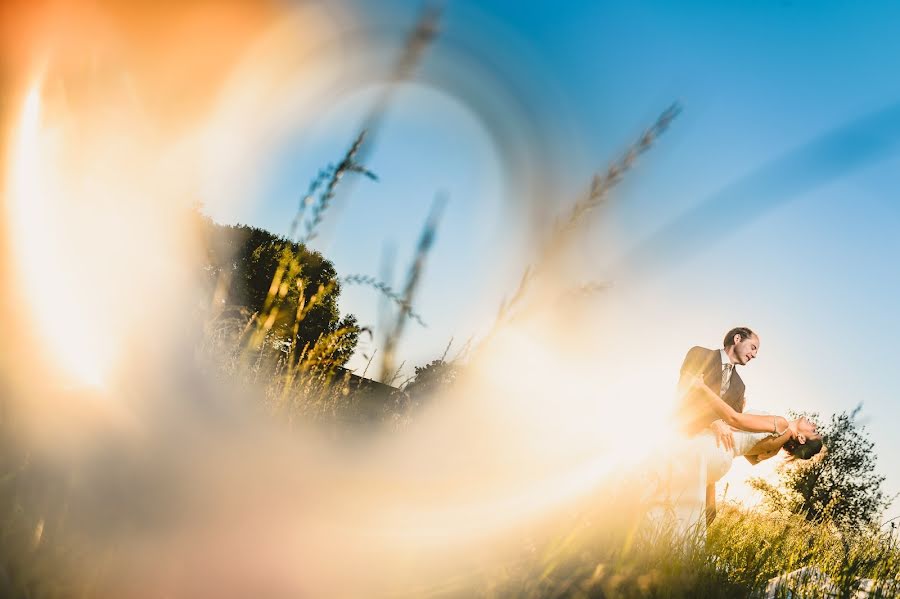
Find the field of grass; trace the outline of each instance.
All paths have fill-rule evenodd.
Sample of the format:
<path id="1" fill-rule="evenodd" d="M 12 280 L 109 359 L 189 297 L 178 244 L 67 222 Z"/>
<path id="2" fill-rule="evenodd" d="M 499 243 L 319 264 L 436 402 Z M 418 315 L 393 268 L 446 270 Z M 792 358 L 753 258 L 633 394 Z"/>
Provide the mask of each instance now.
<path id="1" fill-rule="evenodd" d="M 764 597 L 896 597 L 900 583 L 900 544 L 893 528 L 849 530 L 828 522 L 809 522 L 798 515 L 774 514 L 726 503 L 705 535 L 700 530 L 689 534 L 644 518 L 641 505 L 612 499 L 600 491 L 594 501 L 564 509 L 545 520 L 532 533 L 519 531 L 505 541 L 508 548 L 501 559 L 486 559 L 483 566 L 449 571 L 411 586 L 401 582 L 377 590 L 390 596 L 504 597 L 701 598 Z M 2 586 L 4 597 L 81 597 L 110 596 L 107 584 L 117 573 L 109 568 L 124 537 L 112 535 L 109 540 L 80 538 L 78 522 L 67 521 L 65 484 L 51 473 L 39 472 L 25 461 L 14 468 L 7 453 L 2 483 Z M 784 586 L 770 586 L 770 579 L 805 568 L 806 578 L 799 574 Z M 172 596 L 191 596 L 183 591 Z"/>
<path id="2" fill-rule="evenodd" d="M 347 497 L 300 492 L 271 500 L 271 489 L 297 491 L 289 484 L 272 486 L 266 460 L 287 454 L 273 472 L 293 481 L 310 431 L 323 432 L 336 446 L 353 439 L 352 457 L 361 459 L 368 444 L 417 431 L 425 417 L 423 408 L 404 388 L 376 396 L 340 367 L 364 330 L 354 324 L 335 327 L 302 344 L 296 340 L 316 307 L 334 301 L 339 282 L 372 286 L 395 304 L 397 317 L 385 327 L 380 381 L 391 383 L 398 369 L 397 344 L 407 322 L 418 318 L 412 303 L 437 226 L 436 215 L 427 222 L 400 292 L 370 276 L 354 275 L 307 289 L 299 247 L 313 239 L 343 176 L 376 177 L 361 163 L 372 140 L 363 130 L 340 161 L 315 178 L 291 228 L 290 240 L 282 240 L 272 262 L 274 273 L 258 310 L 220 310 L 215 294 L 228 280 L 213 281 L 204 309 L 198 311 L 188 359 L 166 355 L 156 378 L 117 380 L 109 396 L 72 397 L 65 389 L 47 401 L 40 366 L 33 367 L 34 389 L 9 384 L 9 401 L 0 402 L 0 595 L 12 597 L 120 597 L 123 587 L 146 597 L 210 596 L 197 589 L 220 589 L 218 596 L 311 596 L 295 590 L 319 575 L 307 560 L 284 551 L 277 563 L 289 565 L 291 587 L 267 577 L 282 570 L 267 563 L 269 516 L 279 532 L 292 526 L 277 517 L 304 514 L 308 497 L 338 503 Z M 483 562 L 437 569 L 435 575 L 381 580 L 370 593 L 384 596 L 670 598 L 797 597 L 900 597 L 900 542 L 894 528 L 850 528 L 827 520 L 812 522 L 797 514 L 771 513 L 726 502 L 709 529 L 687 532 L 647 517 L 647 507 L 626 489 L 608 484 L 585 497 L 562 503 L 505 533 L 501 552 L 486 552 Z M 583 222 L 671 123 L 681 109 L 674 104 L 615 163 L 592 178 L 584 198 L 573 203 L 545 236 L 486 339 L 516 320 L 532 290 L 550 287 L 544 278 Z M 191 555 L 194 538 L 211 533 L 196 521 L 222 504 L 224 513 L 246 519 L 236 527 L 250 551 L 210 557 L 210 563 L 238 570 L 258 552 L 262 575 L 229 590 L 228 571 L 179 569 L 159 547 L 176 548 L 202 566 L 205 556 Z M 81 421 L 72 419 L 71 429 L 88 438 L 73 442 L 48 434 L 25 436 L 22 417 L 36 401 L 55 410 L 66 402 L 77 409 L 122 402 L 132 420 L 101 416 L 80 431 Z M 436 31 L 428 16 L 411 38 L 394 79 L 405 79 Z M 373 535 L 367 547 L 340 547 L 349 553 L 378 554 L 380 540 Z M 379 489 L 383 481 L 334 487 L 338 489 Z M 218 536 L 196 545 L 213 553 Z M 219 398 L 227 391 L 236 396 L 238 409 Z M 782 585 L 771 585 L 772 579 L 800 571 Z M 377 124 L 386 98 L 368 120 Z M 148 578 L 129 580 L 129 566 Z M 264 444 L 277 434 L 276 451 Z M 154 586 L 157 571 L 168 586 Z M 349 498 L 365 505 L 369 496 Z M 477 365 L 477 346 L 468 356 Z M 447 401 L 439 392 L 429 402 Z M 483 549 L 473 540 L 472 556 Z M 302 238 L 293 239 L 304 222 Z"/>
<path id="3" fill-rule="evenodd" d="M 666 526 L 651 525 L 637 517 L 611 518 L 608 506 L 595 517 L 581 515 L 565 533 L 530 553 L 529 557 L 497 574 L 488 583 L 488 596 L 555 597 L 628 597 L 715 598 L 771 596 L 780 597 L 896 597 L 900 575 L 900 546 L 890 530 L 844 530 L 830 523 L 812 523 L 797 515 L 773 514 L 729 503 L 706 533 L 685 534 Z M 769 585 L 770 580 L 803 568 L 807 569 L 782 585 Z M 869 595 L 856 595 L 861 585 L 869 591 Z M 627 507 L 618 514 L 627 514 Z"/>

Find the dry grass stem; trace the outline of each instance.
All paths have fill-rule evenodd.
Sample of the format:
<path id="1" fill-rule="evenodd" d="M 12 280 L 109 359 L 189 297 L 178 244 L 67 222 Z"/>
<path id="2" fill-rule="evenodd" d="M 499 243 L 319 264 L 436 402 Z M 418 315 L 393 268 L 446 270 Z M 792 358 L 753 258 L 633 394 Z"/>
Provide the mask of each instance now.
<path id="1" fill-rule="evenodd" d="M 667 108 L 657 119 L 619 159 L 612 164 L 602 173 L 595 174 L 586 197 L 575 203 L 563 219 L 555 222 L 538 251 L 534 262 L 525 269 L 517 287 L 510 300 L 502 302 L 499 309 L 495 327 L 503 324 L 509 318 L 514 307 L 519 304 L 527 294 L 533 282 L 559 254 L 586 219 L 607 197 L 611 189 L 617 185 L 628 171 L 632 169 L 638 157 L 651 148 L 656 139 L 665 132 L 681 110 L 680 106 L 676 103 Z"/>
<path id="2" fill-rule="evenodd" d="M 437 228 L 446 200 L 445 196 L 439 195 L 434 202 L 419 239 L 413 260 L 408 270 L 405 285 L 401 296 L 400 309 L 393 324 L 389 329 L 385 337 L 381 374 L 383 382 L 393 368 L 396 347 L 403 332 L 407 318 L 411 312 L 414 296 L 423 274 L 427 256 L 433 245 L 435 239 Z"/>
<path id="3" fill-rule="evenodd" d="M 367 286 L 377 290 L 385 297 L 389 299 L 393 302 L 401 309 L 401 313 L 414 320 L 423 327 L 428 327 L 419 314 L 415 312 L 410 304 L 386 283 L 368 275 L 354 274 L 341 279 L 342 283 Z"/>

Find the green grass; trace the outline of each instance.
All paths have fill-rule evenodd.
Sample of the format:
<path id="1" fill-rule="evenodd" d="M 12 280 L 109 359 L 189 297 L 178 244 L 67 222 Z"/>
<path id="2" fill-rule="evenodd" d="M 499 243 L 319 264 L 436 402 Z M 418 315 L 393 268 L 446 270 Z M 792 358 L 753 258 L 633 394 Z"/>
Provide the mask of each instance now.
<path id="1" fill-rule="evenodd" d="M 840 597 L 852 597 L 861 578 L 870 578 L 880 583 L 870 597 L 894 597 L 900 581 L 900 547 L 891 533 L 876 529 L 848 531 L 826 522 L 812 523 L 797 515 L 778 515 L 726 504 L 705 536 L 699 530 L 686 534 L 670 527 L 653 524 L 641 517 L 639 509 L 607 504 L 579 516 L 539 546 L 489 574 L 469 591 L 474 595 L 498 597 L 723 598 L 760 596 L 771 578 L 812 565 L 830 578 Z M 790 587 L 801 596 L 821 597 L 825 591 L 821 585 L 809 583 Z M 788 596 L 786 587 L 775 596 Z"/>

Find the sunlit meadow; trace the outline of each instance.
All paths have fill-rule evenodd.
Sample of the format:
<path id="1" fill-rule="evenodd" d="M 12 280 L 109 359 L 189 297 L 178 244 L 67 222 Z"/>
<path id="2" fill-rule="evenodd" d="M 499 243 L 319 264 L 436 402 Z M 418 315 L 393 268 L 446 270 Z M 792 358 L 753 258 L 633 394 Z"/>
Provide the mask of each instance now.
<path id="1" fill-rule="evenodd" d="M 261 311 L 228 311 L 222 308 L 228 273 L 203 277 L 207 249 L 202 212 L 252 201 L 261 171 L 286 132 L 313 121 L 371 65 L 357 56 L 389 54 L 372 108 L 332 165 L 299 200 L 291 240 L 311 243 L 339 200 L 352 210 L 356 189 L 382 173 L 369 173 L 366 162 L 397 87 L 414 79 L 440 28 L 440 12 L 428 9 L 390 42 L 362 33 L 344 48 L 328 44 L 339 32 L 354 31 L 361 16 L 325 5 L 236 2 L 15 4 L 3 9 L 3 239 L 2 473 L 0 477 L 1 591 L 21 597 L 465 596 L 732 597 L 764 593 L 771 578 L 813 565 L 849 597 L 863 577 L 877 582 L 871 596 L 889 596 L 900 578 L 900 552 L 890 530 L 852 530 L 728 503 L 708 533 L 671 528 L 645 517 L 654 506 L 644 467 L 674 443 L 666 416 L 675 381 L 642 381 L 641 370 L 612 342 L 630 323 L 596 314 L 608 283 L 575 281 L 579 239 L 624 177 L 639 177 L 643 160 L 678 122 L 679 105 L 664 106 L 614 161 L 548 218 L 533 207 L 554 173 L 532 172 L 511 222 L 529 241 L 516 264 L 496 264 L 512 285 L 495 318 L 454 358 L 462 373 L 453 384 L 420 401 L 400 390 L 373 409 L 334 357 L 349 335 L 369 336 L 381 351 L 369 376 L 399 386 L 392 373 L 403 370 L 398 340 L 428 314 L 414 301 L 421 278 L 441 275 L 427 269 L 432 238 L 440 233 L 440 199 L 423 227 L 403 285 L 394 288 L 374 276 L 343 277 L 337 285 L 304 288 L 305 262 L 283 246 Z M 368 286 L 393 309 L 379 331 L 343 326 L 303 346 L 273 342 L 279 329 L 296 331 L 343 284 Z M 467 301 L 478 302 L 479 288 L 468 288 Z"/>

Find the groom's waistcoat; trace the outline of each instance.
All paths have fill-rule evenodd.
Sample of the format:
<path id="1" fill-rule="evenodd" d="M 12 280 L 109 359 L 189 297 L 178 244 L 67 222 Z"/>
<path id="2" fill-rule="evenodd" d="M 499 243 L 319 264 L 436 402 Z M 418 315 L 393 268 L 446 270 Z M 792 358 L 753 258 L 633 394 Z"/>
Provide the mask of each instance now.
<path id="1" fill-rule="evenodd" d="M 700 347 L 693 347 L 688 351 L 681 368 L 681 376 L 701 374 L 707 386 L 716 394 L 720 394 L 722 379 L 722 364 L 720 350 L 712 350 Z M 687 393 L 682 397 L 677 407 L 676 416 L 683 434 L 693 435 L 700 432 L 719 417 L 710 406 L 707 400 L 700 396 L 700 392 L 696 390 Z M 722 399 L 738 412 L 742 412 L 744 400 L 745 385 L 735 369 L 732 373 L 729 387 Z"/>

